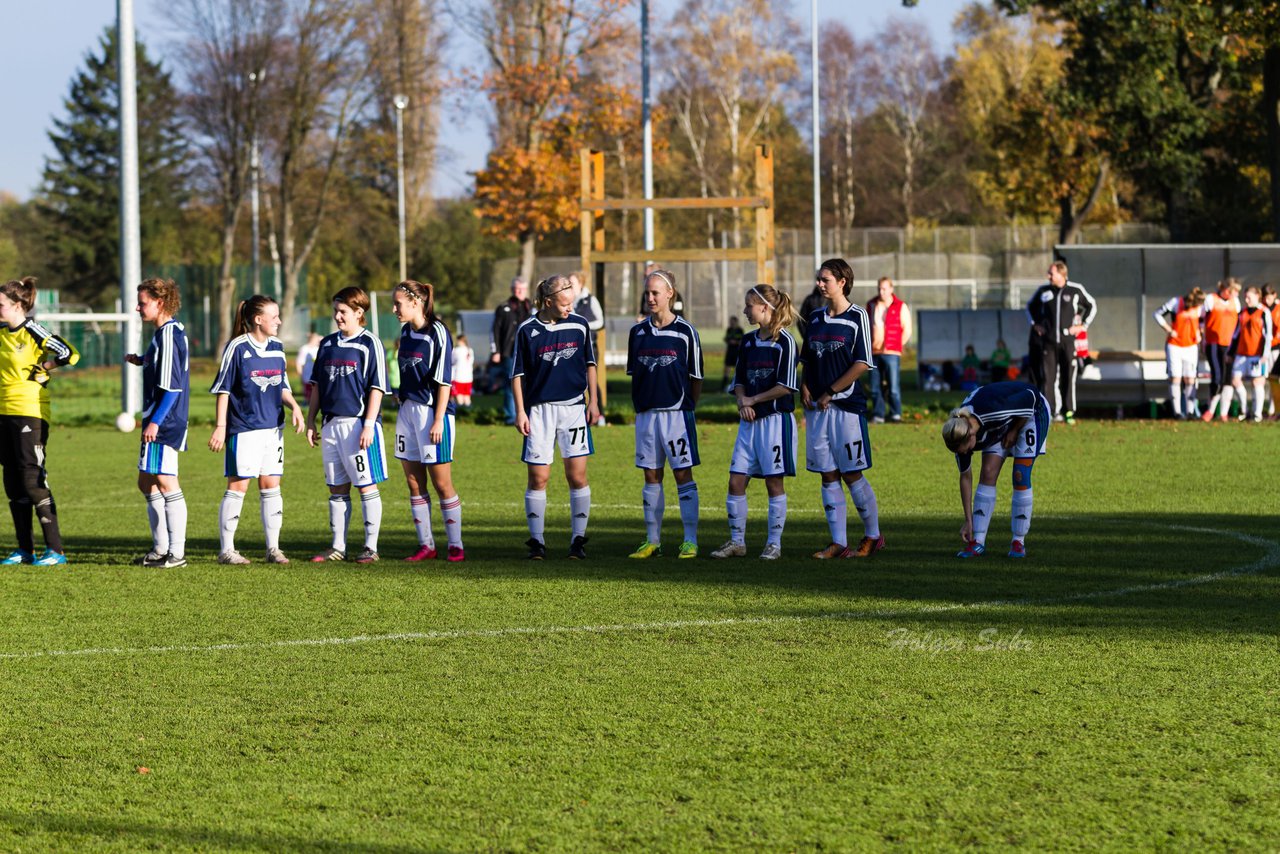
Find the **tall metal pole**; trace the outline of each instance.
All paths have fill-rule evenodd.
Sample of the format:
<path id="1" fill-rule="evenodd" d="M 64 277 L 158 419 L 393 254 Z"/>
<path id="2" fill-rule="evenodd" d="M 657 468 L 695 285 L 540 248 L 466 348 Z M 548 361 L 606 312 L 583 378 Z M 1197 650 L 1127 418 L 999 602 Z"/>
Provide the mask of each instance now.
<path id="1" fill-rule="evenodd" d="M 403 111 L 408 106 L 409 100 L 406 95 L 396 94 L 393 101 L 396 113 L 397 163 L 399 250 L 399 263 L 400 281 L 406 281 L 407 275 L 405 196 L 404 161 L 403 128 Z"/>
<path id="2" fill-rule="evenodd" d="M 121 311 L 129 313 L 129 320 L 123 324 L 124 331 L 122 344 L 123 354 L 137 352 L 140 335 L 140 319 L 137 314 L 137 286 L 141 280 L 140 218 L 137 116 L 135 29 L 132 0 L 117 0 L 117 18 L 120 147 L 120 263 Z M 122 359 L 122 412 L 137 413 L 142 409 L 141 386 L 141 373 Z"/>
<path id="3" fill-rule="evenodd" d="M 254 71 L 249 74 L 251 85 L 250 129 L 251 135 L 251 158 L 250 162 L 251 176 L 252 264 L 253 294 L 261 293 L 260 222 L 260 164 L 256 117 L 257 101 L 257 87 L 262 77 L 262 71 Z M 275 293 L 277 300 L 280 295 Z"/>
<path id="4" fill-rule="evenodd" d="M 650 69 L 650 15 L 649 0 L 641 0 L 641 47 L 642 69 L 642 114 L 643 136 L 643 169 L 644 199 L 649 200 L 654 198 Z M 654 212 L 652 208 L 644 208 L 644 249 L 652 252 L 655 248 L 654 225 Z"/>
<path id="5" fill-rule="evenodd" d="M 822 246 L 822 234 L 820 160 L 821 127 L 820 115 L 819 76 L 818 0 L 811 0 L 811 81 L 813 157 L 813 220 L 814 242 L 814 271 L 818 269 L 823 261 Z"/>

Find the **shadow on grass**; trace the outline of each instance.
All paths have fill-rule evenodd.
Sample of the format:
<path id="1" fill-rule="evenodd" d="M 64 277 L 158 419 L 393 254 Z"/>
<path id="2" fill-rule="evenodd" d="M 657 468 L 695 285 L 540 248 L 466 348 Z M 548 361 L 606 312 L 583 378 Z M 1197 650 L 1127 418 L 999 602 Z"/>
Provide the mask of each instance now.
<path id="1" fill-rule="evenodd" d="M 421 847 L 389 844 L 346 842 L 273 833 L 240 833 L 224 829 L 208 827 L 177 827 L 139 821 L 116 820 L 45 812 L 27 813 L 0 810 L 0 825 L 7 829 L 10 842 L 19 844 L 23 834 L 52 834 L 78 837 L 72 845 L 87 845 L 93 841 L 127 845 L 136 849 L 165 848 L 181 846 L 197 850 L 204 849 L 330 852 L 334 854 L 405 854 L 425 851 Z M 51 842 L 48 838 L 39 840 L 41 844 Z"/>
<path id="2" fill-rule="evenodd" d="M 804 616 L 848 610 L 855 614 L 911 612 L 915 618 L 959 622 L 990 620 L 991 602 L 1019 605 L 1062 625 L 1100 619 L 1110 624 L 1275 632 L 1280 623 L 1274 604 L 1280 543 L 1258 538 L 1274 522 L 1269 517 L 1169 515 L 1037 519 L 1028 541 L 1028 558 L 1019 561 L 1005 557 L 1006 532 L 993 533 L 988 554 L 973 561 L 954 557 L 959 541 L 955 518 L 901 517 L 884 529 L 888 548 L 869 559 L 817 561 L 808 555 L 827 541 L 825 522 L 810 516 L 788 522 L 782 560 L 769 562 L 755 559 L 761 544 L 748 536 L 750 558 L 718 561 L 705 557 L 720 541 L 703 535 L 703 558 L 679 561 L 671 554 L 642 562 L 625 558 L 638 542 L 635 523 L 606 518 L 591 527 L 587 561 L 567 560 L 568 533 L 548 533 L 549 560 L 525 561 L 524 532 L 509 526 L 468 526 L 469 543 L 466 563 L 409 564 L 397 558 L 412 552 L 416 544 L 402 535 L 383 537 L 381 562 L 367 566 L 305 563 L 310 548 L 286 545 L 295 559 L 291 567 L 250 567 L 248 572 L 289 572 L 291 581 L 317 573 L 360 573 L 358 577 L 387 579 L 401 585 L 423 575 L 460 581 L 543 582 L 552 586 L 546 595 L 561 595 L 562 585 L 657 584 L 689 589 L 675 601 L 696 606 L 699 587 L 737 590 L 734 616 Z M 138 570 L 148 572 L 245 571 L 211 565 L 216 543 L 195 539 L 188 548 L 194 564 L 189 570 Z M 127 563 L 129 553 L 121 543 L 105 539 L 91 557 L 108 564 Z M 782 610 L 773 605 L 779 593 L 818 598 Z M 758 536 L 763 522 L 753 519 L 749 533 Z M 958 607 L 982 604 L 977 611 Z"/>

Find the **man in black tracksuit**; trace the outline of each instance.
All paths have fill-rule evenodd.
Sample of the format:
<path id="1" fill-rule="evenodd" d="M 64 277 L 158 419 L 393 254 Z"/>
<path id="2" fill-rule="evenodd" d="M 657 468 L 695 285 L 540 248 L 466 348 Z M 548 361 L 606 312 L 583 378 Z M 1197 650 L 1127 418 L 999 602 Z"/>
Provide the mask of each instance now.
<path id="1" fill-rule="evenodd" d="M 1096 314 L 1097 303 L 1082 285 L 1068 280 L 1067 265 L 1062 261 L 1055 261 L 1048 270 L 1049 281 L 1036 290 L 1027 304 L 1026 312 L 1031 326 L 1029 349 L 1033 367 L 1039 366 L 1038 377 L 1041 389 L 1058 419 L 1073 423 L 1076 404 L 1075 386 L 1078 367 L 1075 348 L 1077 334 L 1087 329 Z"/>
<path id="2" fill-rule="evenodd" d="M 506 425 L 514 425 L 516 416 L 513 392 L 511 388 L 510 372 L 513 359 L 517 327 L 530 316 L 531 306 L 528 296 L 528 284 L 524 278 L 516 276 L 511 285 L 512 296 L 495 308 L 491 337 L 491 351 L 490 362 L 494 379 L 501 384 L 504 396 L 504 417 Z"/>

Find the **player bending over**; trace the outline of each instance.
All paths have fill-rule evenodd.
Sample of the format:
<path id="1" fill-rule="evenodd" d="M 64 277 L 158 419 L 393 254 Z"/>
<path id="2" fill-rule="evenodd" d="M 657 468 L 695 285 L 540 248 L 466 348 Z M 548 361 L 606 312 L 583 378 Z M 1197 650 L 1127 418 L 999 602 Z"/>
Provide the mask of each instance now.
<path id="1" fill-rule="evenodd" d="M 567 276 L 555 275 L 538 283 L 535 296 L 536 312 L 517 328 L 511 379 L 517 413 L 515 426 L 524 438 L 522 458 L 528 468 L 525 508 L 530 538 L 527 542 L 529 560 L 543 560 L 546 554 L 545 537 L 546 489 L 555 448 L 558 443 L 570 492 L 571 540 L 568 556 L 572 559 L 585 559 L 586 532 L 591 506 L 586 459 L 594 450 L 589 427 L 599 419 L 596 358 L 587 319 L 573 313 L 573 288 Z"/>
<path id="2" fill-rule="evenodd" d="M 642 497 L 647 538 L 630 557 L 641 560 L 661 554 L 661 532 L 665 503 L 663 487 L 664 465 L 670 463 L 676 483 L 684 535 L 678 556 L 684 560 L 698 555 L 697 536 L 699 497 L 692 467 L 700 464 L 694 410 L 702 389 L 703 365 L 700 339 L 694 326 L 671 311 L 675 297 L 674 274 L 657 268 L 646 276 L 644 296 L 649 315 L 633 326 L 629 334 L 627 372 L 632 378 L 632 398 L 635 410 L 635 464 L 644 474 Z"/>
<path id="3" fill-rule="evenodd" d="M 1044 454 L 1051 416 L 1048 401 L 1037 389 L 1022 382 L 1000 382 L 974 390 L 951 414 L 942 431 L 945 446 L 955 454 L 960 473 L 958 485 L 966 522 L 960 531 L 966 546 L 956 555 L 961 558 L 975 558 L 985 553 L 985 542 L 997 496 L 996 484 L 1006 457 L 1014 457 L 1011 523 L 1013 538 L 1008 555 L 1012 558 L 1025 558 L 1025 539 L 1030 527 L 1033 505 L 1032 468 L 1037 456 Z M 982 453 L 979 483 L 975 491 L 972 484 L 971 460 L 976 449 Z"/>

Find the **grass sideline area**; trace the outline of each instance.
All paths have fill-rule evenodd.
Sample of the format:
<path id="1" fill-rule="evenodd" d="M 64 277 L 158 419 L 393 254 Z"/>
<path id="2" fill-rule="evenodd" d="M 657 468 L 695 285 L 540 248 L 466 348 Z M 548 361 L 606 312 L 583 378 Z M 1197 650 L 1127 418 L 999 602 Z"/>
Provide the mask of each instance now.
<path id="1" fill-rule="evenodd" d="M 1274 443 L 1273 426 L 1089 422 L 1051 429 L 1048 454 L 1035 467 L 1036 514 L 1024 562 L 1004 559 L 1009 490 L 1005 476 L 986 558 L 955 561 L 960 522 L 954 461 L 940 444 L 937 421 L 872 428 L 875 484 L 888 548 L 871 560 L 816 562 L 806 556 L 827 541 L 815 475 L 791 479 L 783 561 L 626 560 L 643 535 L 630 427 L 597 429 L 589 561 L 566 561 L 568 514 L 563 478 L 551 478 L 548 562 L 524 562 L 523 475 L 518 438 L 508 427 L 461 425 L 454 474 L 463 503 L 468 562 L 417 566 L 394 560 L 414 548 L 402 479 L 384 483 L 383 562 L 367 567 L 301 563 L 328 542 L 320 456 L 295 435 L 288 440 L 283 545 L 293 565 L 264 566 L 256 495 L 247 499 L 237 541 L 252 567 L 215 565 L 221 460 L 203 448 L 209 428 L 194 427 L 181 475 L 190 510 L 189 568 L 162 571 L 127 565 L 147 544 L 145 508 L 133 482 L 138 438 L 103 427 L 56 427 L 48 463 L 72 563 L 62 568 L 6 567 L 0 574 L 0 765 L 0 848 L 7 850 L 294 850 L 332 852 L 824 849 L 1002 847 L 1275 849 L 1280 843 L 1280 675 L 1275 494 L 1231 474 Z M 726 538 L 723 502 L 733 424 L 700 426 L 703 554 Z M 751 485 L 749 546 L 763 544 L 764 489 Z M 667 545 L 679 543 L 678 517 L 668 477 Z"/>

